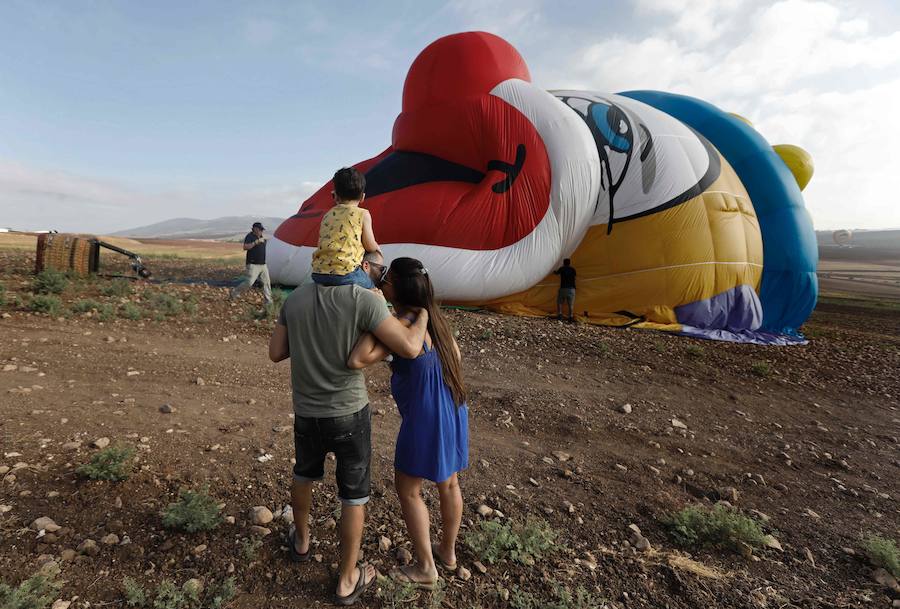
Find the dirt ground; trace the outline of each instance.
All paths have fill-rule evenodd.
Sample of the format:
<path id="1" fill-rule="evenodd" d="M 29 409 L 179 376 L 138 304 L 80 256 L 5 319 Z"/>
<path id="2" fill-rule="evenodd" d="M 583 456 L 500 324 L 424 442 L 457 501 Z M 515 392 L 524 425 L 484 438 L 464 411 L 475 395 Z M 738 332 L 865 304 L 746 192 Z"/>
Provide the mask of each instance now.
<path id="1" fill-rule="evenodd" d="M 469 581 L 447 575 L 443 607 L 511 607 L 503 591 L 522 589 L 548 599 L 555 584 L 591 591 L 607 607 L 707 608 L 718 607 L 891 607 L 891 599 L 861 555 L 860 536 L 871 533 L 900 538 L 900 309 L 866 300 L 824 299 L 804 329 L 811 340 L 807 346 L 767 347 L 699 341 L 654 332 L 605 328 L 458 310 L 447 312 L 459 336 L 470 393 L 470 468 L 460 476 L 465 502 L 463 537 L 483 520 L 475 508 L 484 503 L 515 523 L 541 516 L 560 535 L 553 551 L 531 567 L 501 561 L 480 574 L 473 563 L 480 558 L 460 543 L 459 561 L 474 573 Z M 271 364 L 265 354 L 272 321 L 253 319 L 262 302 L 257 291 L 231 304 L 225 287 L 165 282 L 166 278 L 228 281 L 240 273 L 240 263 L 165 258 L 151 263 L 158 283 L 137 285 L 127 301 L 143 306 L 160 290 L 195 304 L 196 311 L 157 320 L 99 319 L 89 312 L 51 318 L 15 305 L 15 296 L 25 299 L 32 281 L 33 253 L 0 249 L 0 281 L 6 288 L 6 305 L 0 308 L 0 466 L 8 467 L 0 488 L 0 573 L 7 583 L 20 582 L 47 560 L 59 561 L 65 585 L 57 596 L 77 607 L 123 605 L 120 583 L 128 575 L 150 588 L 162 580 L 215 579 L 233 573 L 239 590 L 232 607 L 329 607 L 336 558 L 336 532 L 327 527 L 338 506 L 330 473 L 317 488 L 314 509 L 314 563 L 291 565 L 283 541 L 289 525 L 276 519 L 256 552 L 245 552 L 253 505 L 277 510 L 287 504 L 293 446 L 288 363 Z M 367 371 L 373 415 L 373 493 L 364 541 L 365 558 L 383 573 L 398 564 L 397 548 L 409 547 L 392 484 L 393 445 L 400 420 L 389 393 L 389 369 L 382 364 Z M 684 551 L 674 546 L 660 520 L 674 510 L 724 499 L 762 520 L 784 550 L 766 549 L 746 558 L 714 549 Z M 160 513 L 182 489 L 206 486 L 236 521 L 207 533 L 185 534 L 162 528 Z M 138 468 L 127 482 L 84 481 L 73 470 L 89 459 L 99 438 L 137 447 Z M 69 305 L 81 298 L 123 304 L 100 293 L 107 279 L 70 285 L 61 297 Z M 628 543 L 632 522 L 648 537 L 653 550 L 640 553 Z M 48 538 L 27 527 L 43 515 L 64 527 Z M 100 544 L 97 556 L 65 553 L 89 538 Z M 370 592 L 363 606 L 391 606 Z M 422 594 L 404 607 L 426 607 L 431 599 Z M 99 543 L 110 532 L 119 536 L 118 545 Z M 391 541 L 389 550 L 378 547 L 382 536 Z M 427 497 L 435 517 L 436 492 Z"/>

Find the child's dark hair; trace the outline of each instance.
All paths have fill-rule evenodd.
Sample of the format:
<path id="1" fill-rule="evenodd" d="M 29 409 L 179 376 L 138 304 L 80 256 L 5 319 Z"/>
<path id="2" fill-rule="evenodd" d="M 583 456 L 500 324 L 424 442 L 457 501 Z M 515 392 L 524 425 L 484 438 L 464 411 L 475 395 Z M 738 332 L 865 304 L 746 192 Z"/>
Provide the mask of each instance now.
<path id="1" fill-rule="evenodd" d="M 569 266 L 571 261 L 570 260 L 569 258 L 565 258 L 563 262 L 564 266 Z"/>
<path id="2" fill-rule="evenodd" d="M 431 282 L 427 272 L 421 262 L 413 258 L 401 257 L 393 260 L 390 266 L 390 275 L 396 303 L 404 306 L 424 308 L 428 314 L 428 331 L 432 339 L 433 347 L 438 353 L 441 363 L 444 380 L 450 390 L 454 402 L 459 405 L 466 402 L 466 392 L 463 380 L 461 362 L 456 349 L 452 331 L 435 298 Z"/>
<path id="3" fill-rule="evenodd" d="M 355 168 L 345 168 L 340 169 L 334 174 L 333 181 L 335 194 L 340 201 L 357 201 L 362 197 L 365 191 L 366 181 L 364 175 Z"/>

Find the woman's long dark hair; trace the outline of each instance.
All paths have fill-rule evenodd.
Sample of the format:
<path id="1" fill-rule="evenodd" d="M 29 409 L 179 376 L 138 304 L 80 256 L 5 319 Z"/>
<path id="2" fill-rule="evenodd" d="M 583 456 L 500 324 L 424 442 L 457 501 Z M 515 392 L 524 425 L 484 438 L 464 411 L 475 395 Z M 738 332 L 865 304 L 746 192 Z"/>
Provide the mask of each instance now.
<path id="1" fill-rule="evenodd" d="M 466 391 L 463 381 L 461 361 L 456 352 L 452 331 L 438 304 L 435 300 L 432 285 L 426 269 L 419 260 L 402 256 L 393 260 L 390 266 L 390 275 L 396 303 L 402 306 L 424 308 L 428 314 L 428 331 L 432 338 L 433 348 L 437 350 L 441 363 L 444 380 L 450 391 L 456 405 L 462 405 L 466 400 Z"/>

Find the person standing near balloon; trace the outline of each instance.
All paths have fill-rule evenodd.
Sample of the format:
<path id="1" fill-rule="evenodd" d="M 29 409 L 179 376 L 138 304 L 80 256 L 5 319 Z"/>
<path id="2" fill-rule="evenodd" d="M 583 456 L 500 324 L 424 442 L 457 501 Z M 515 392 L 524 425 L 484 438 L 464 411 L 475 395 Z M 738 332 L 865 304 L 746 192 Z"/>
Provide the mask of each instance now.
<path id="1" fill-rule="evenodd" d="M 435 300 L 433 288 L 427 270 L 420 261 L 410 258 L 396 258 L 385 272 L 381 285 L 384 295 L 393 305 L 397 316 L 407 325 L 416 322 L 418 310 L 428 314 L 427 330 L 421 352 L 414 359 L 395 355 L 392 364 L 391 391 L 402 417 L 395 450 L 395 486 L 417 560 L 416 564 L 392 570 L 391 575 L 397 581 L 432 590 L 438 578 L 437 565 L 448 571 L 456 570 L 455 544 L 461 524 L 463 504 L 457 473 L 468 467 L 468 415 L 460 352 L 448 323 Z M 348 359 L 348 368 L 359 369 L 382 360 L 390 353 L 372 334 L 366 334 L 359 341 Z M 441 515 L 441 534 L 439 543 L 432 545 L 429 527 L 429 513 L 420 493 L 425 479 L 437 484 Z"/>
<path id="2" fill-rule="evenodd" d="M 252 224 L 251 232 L 246 235 L 243 244 L 243 248 L 246 252 L 246 275 L 244 280 L 230 292 L 230 298 L 234 299 L 245 290 L 253 286 L 258 278 L 261 282 L 266 303 L 272 303 L 272 296 L 270 278 L 266 262 L 266 239 L 263 234 L 265 229 L 260 221 Z"/>
<path id="3" fill-rule="evenodd" d="M 564 303 L 568 305 L 568 322 L 574 322 L 574 317 L 573 313 L 574 307 L 576 270 L 571 265 L 570 259 L 565 258 L 562 266 L 553 273 L 560 276 L 560 286 L 557 297 L 557 319 L 562 320 L 562 307 Z"/>

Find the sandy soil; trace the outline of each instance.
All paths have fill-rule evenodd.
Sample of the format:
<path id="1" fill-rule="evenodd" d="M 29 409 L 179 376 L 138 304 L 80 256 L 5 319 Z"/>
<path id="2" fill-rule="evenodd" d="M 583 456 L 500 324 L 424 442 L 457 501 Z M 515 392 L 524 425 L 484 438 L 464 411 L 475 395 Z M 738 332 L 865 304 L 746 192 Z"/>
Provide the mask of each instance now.
<path id="1" fill-rule="evenodd" d="M 444 607 L 509 607 L 501 592 L 519 588 L 549 599 L 554 584 L 588 589 L 610 607 L 888 607 L 891 601 L 860 554 L 860 536 L 869 532 L 900 538 L 900 380 L 900 315 L 895 308 L 828 299 L 803 328 L 812 339 L 808 346 L 779 348 L 696 341 L 648 331 L 620 330 L 462 311 L 448 312 L 459 335 L 471 397 L 471 467 L 461 476 L 466 507 L 463 535 L 480 525 L 476 507 L 485 503 L 518 523 L 530 516 L 544 518 L 559 535 L 555 550 L 532 567 L 500 562 L 481 574 L 472 566 L 478 558 L 461 543 L 460 562 L 474 573 L 469 581 L 448 575 Z M 284 545 L 287 523 L 276 520 L 255 556 L 244 554 L 251 506 L 264 505 L 276 511 L 287 503 L 293 449 L 288 364 L 271 364 L 264 355 L 272 321 L 252 319 L 261 304 L 258 292 L 229 304 L 224 287 L 141 283 L 126 300 L 144 308 L 157 291 L 196 303 L 196 310 L 159 321 L 101 320 L 87 313 L 56 318 L 30 313 L 8 301 L 27 298 L 33 255 L 0 250 L 0 282 L 8 289 L 0 331 L 0 466 L 9 467 L 0 486 L 0 504 L 11 508 L 0 516 L 0 572 L 4 581 L 19 582 L 48 560 L 59 560 L 65 585 L 58 598 L 77 598 L 73 608 L 121 603 L 120 582 L 128 574 L 149 587 L 163 579 L 220 578 L 233 570 L 239 591 L 234 607 L 328 607 L 336 557 L 336 533 L 325 526 L 337 508 L 331 476 L 317 490 L 314 518 L 316 562 L 301 567 L 289 564 Z M 374 416 L 373 493 L 364 543 L 365 557 L 384 573 L 397 564 L 396 548 L 409 546 L 392 486 L 392 452 L 399 419 L 389 393 L 389 369 L 380 365 L 367 372 Z M 784 550 L 767 549 L 747 558 L 712 549 L 684 550 L 674 546 L 660 519 L 689 504 L 710 504 L 725 497 L 746 513 L 760 512 Z M 162 528 L 159 512 L 183 489 L 206 485 L 235 521 L 208 533 L 182 534 Z M 129 480 L 119 483 L 86 481 L 73 470 L 91 457 L 97 438 L 138 447 L 138 468 Z M 155 277 L 234 277 L 241 264 L 165 259 L 153 262 Z M 69 286 L 63 302 L 89 298 L 119 306 L 123 301 L 100 294 L 105 279 Z M 86 538 L 98 541 L 112 532 L 120 538 L 119 545 L 101 545 L 99 554 L 62 560 Z M 64 528 L 51 537 L 38 537 L 28 524 L 47 515 Z M 640 553 L 628 544 L 630 523 L 638 524 L 654 550 Z M 370 593 L 364 606 L 387 606 Z M 389 551 L 378 548 L 382 535 L 392 541 Z M 405 606 L 427 606 L 427 595 Z M 175 413 L 160 413 L 162 404 L 173 405 Z M 572 457 L 564 462 L 553 451 L 563 451 Z"/>

